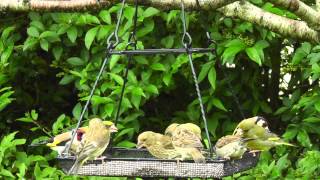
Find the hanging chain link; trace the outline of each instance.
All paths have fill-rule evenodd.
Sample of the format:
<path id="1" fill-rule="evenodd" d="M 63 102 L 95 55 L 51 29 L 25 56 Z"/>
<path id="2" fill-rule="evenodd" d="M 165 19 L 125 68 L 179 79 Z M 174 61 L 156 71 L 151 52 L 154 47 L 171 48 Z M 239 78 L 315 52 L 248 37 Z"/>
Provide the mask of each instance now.
<path id="1" fill-rule="evenodd" d="M 126 46 L 125 50 L 128 50 L 130 47 L 134 49 L 135 50 L 137 49 L 137 45 L 136 47 L 137 41 L 136 35 L 137 27 L 138 9 L 138 0 L 135 0 L 135 7 L 134 22 L 133 29 L 129 36 L 128 40 L 128 44 Z M 124 82 L 121 90 L 120 97 L 116 114 L 116 116 L 114 124 L 117 125 L 120 113 L 121 107 L 122 102 L 126 85 L 127 81 L 128 81 L 127 79 L 128 73 L 132 59 L 133 59 L 133 55 L 128 55 L 128 61 L 124 76 Z"/>
<path id="2" fill-rule="evenodd" d="M 218 65 L 221 70 L 223 74 L 223 77 L 226 78 L 228 77 L 226 73 L 220 63 L 221 63 L 221 61 L 218 55 L 217 49 L 218 45 L 216 41 L 212 39 L 209 31 L 208 30 L 209 28 L 207 23 L 205 23 L 201 25 L 207 30 L 206 33 L 206 37 L 209 44 L 213 44 L 214 46 L 215 51 L 213 52 L 215 56 L 216 60 L 218 63 Z M 245 116 L 242 109 L 238 98 L 233 90 L 234 89 L 231 83 L 227 79 L 227 85 L 230 90 L 233 99 L 236 104 L 240 114 L 243 119 L 245 119 Z M 202 13 L 200 4 L 199 0 L 196 0 L 196 4 L 198 7 L 199 14 L 203 16 L 200 18 L 204 18 L 204 14 Z"/>
<path id="3" fill-rule="evenodd" d="M 192 60 L 192 52 L 191 54 L 189 50 L 191 47 L 192 39 L 190 35 L 187 31 L 186 26 L 186 21 L 184 5 L 184 1 L 182 0 L 181 1 L 181 10 L 182 16 L 181 16 L 183 27 L 184 32 L 183 33 L 182 39 L 182 43 L 188 54 L 189 63 L 190 65 L 196 90 L 199 102 L 201 112 L 203 121 L 204 122 L 205 130 L 209 146 L 209 149 L 211 156 L 213 152 L 212 143 L 211 145 L 210 135 L 208 129 L 207 120 L 205 114 L 205 109 L 203 103 L 201 94 L 197 78 L 197 76 Z"/>
<path id="4" fill-rule="evenodd" d="M 70 144 L 67 145 L 63 151 L 64 152 L 66 152 L 62 154 L 69 154 L 69 151 L 72 144 L 74 140 L 76 133 L 76 132 L 79 128 L 85 113 L 88 108 L 89 104 L 91 100 L 97 85 L 104 71 L 105 67 L 109 60 L 110 55 L 109 53 L 118 45 L 119 41 L 118 32 L 122 16 L 125 3 L 126 0 L 122 0 L 122 3 L 115 30 L 113 33 L 111 33 L 107 39 L 107 47 L 106 56 L 102 64 L 98 74 L 90 92 L 89 96 L 87 100 L 79 118 L 77 124 L 76 128 L 72 130 L 72 135 L 71 139 Z M 112 38 L 115 38 L 114 42 L 113 40 L 112 42 Z"/>

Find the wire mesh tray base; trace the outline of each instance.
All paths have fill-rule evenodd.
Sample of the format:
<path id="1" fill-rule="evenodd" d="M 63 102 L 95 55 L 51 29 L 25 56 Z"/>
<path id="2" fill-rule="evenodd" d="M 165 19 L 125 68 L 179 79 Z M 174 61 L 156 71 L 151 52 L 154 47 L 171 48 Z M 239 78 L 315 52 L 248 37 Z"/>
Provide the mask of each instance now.
<path id="1" fill-rule="evenodd" d="M 151 156 L 148 151 L 139 149 L 111 148 L 103 155 L 107 157 L 103 160 L 97 160 L 89 161 L 82 166 L 77 173 L 78 175 L 91 176 L 114 176 L 137 177 L 182 177 L 215 178 L 220 178 L 224 176 L 228 176 L 239 172 L 247 170 L 257 165 L 259 157 L 258 152 L 255 157 L 250 153 L 245 153 L 241 159 L 237 160 L 231 160 L 207 159 L 207 163 L 195 163 L 190 160 L 177 162 L 176 160 L 166 160 L 156 159 Z M 74 161 L 74 157 L 57 157 L 64 172 L 68 172 Z"/>

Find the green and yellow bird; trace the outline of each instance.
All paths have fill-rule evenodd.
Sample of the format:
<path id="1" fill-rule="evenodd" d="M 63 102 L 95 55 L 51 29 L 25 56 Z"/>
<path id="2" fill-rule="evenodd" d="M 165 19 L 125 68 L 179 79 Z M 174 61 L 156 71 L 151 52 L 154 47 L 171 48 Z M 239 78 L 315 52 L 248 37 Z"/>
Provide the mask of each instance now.
<path id="1" fill-rule="evenodd" d="M 137 148 L 139 149 L 145 147 L 150 153 L 152 155 L 157 158 L 162 159 L 176 159 L 180 157 L 181 157 L 180 153 L 173 148 L 170 137 L 157 133 L 151 131 L 147 131 L 142 133 L 138 136 L 137 144 Z"/>
<path id="2" fill-rule="evenodd" d="M 234 132 L 234 135 L 240 136 L 244 138 L 255 139 L 253 140 L 252 140 L 247 143 L 247 147 L 252 151 L 266 151 L 276 146 L 280 145 L 295 146 L 292 144 L 288 143 L 283 140 L 277 135 L 276 134 L 271 132 L 267 126 L 265 126 L 265 120 L 260 118 L 259 119 L 259 116 L 251 118 L 241 121 L 237 127 Z M 258 121 L 262 121 L 261 125 Z"/>
<path id="3" fill-rule="evenodd" d="M 205 158 L 201 152 L 203 148 L 203 144 L 201 142 L 201 128 L 196 125 L 192 123 L 178 124 L 174 123 L 167 127 L 165 131 L 165 135 L 167 135 L 171 137 L 173 146 L 177 151 L 181 153 L 181 160 L 192 159 L 197 163 L 205 163 Z"/>
<path id="4" fill-rule="evenodd" d="M 89 121 L 89 126 L 84 138 L 82 139 L 81 146 L 79 149 L 79 152 L 77 152 L 76 159 L 75 163 L 73 165 L 69 171 L 68 174 L 73 173 L 77 173 L 78 169 L 88 160 L 93 160 L 100 156 L 104 152 L 108 145 L 110 140 L 111 133 L 113 132 L 117 132 L 117 129 L 112 122 L 106 125 L 102 120 L 98 118 L 94 118 Z"/>
<path id="5" fill-rule="evenodd" d="M 57 135 L 53 137 L 48 140 L 43 141 L 39 143 L 33 144 L 32 145 L 32 146 L 45 145 L 48 147 L 50 147 L 50 149 L 57 152 L 60 156 L 64 153 L 65 153 L 66 147 L 66 146 L 70 144 L 70 140 L 72 137 L 72 131 L 68 131 Z M 88 126 L 83 126 L 85 127 L 79 127 L 76 132 L 76 134 L 71 147 L 70 148 L 70 152 L 71 154 L 75 154 L 83 138 L 88 130 Z M 113 123 L 110 121 L 103 121 L 103 125 L 104 124 L 108 126 L 109 125 Z"/>

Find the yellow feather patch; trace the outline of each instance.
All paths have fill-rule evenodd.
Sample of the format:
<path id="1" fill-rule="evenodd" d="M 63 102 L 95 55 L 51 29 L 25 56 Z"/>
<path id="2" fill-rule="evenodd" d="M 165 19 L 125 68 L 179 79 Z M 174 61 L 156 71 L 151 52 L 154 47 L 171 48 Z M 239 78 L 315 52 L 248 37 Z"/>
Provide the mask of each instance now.
<path id="1" fill-rule="evenodd" d="M 281 139 L 278 137 L 272 137 L 267 139 L 270 141 L 277 141 Z"/>
<path id="2" fill-rule="evenodd" d="M 114 124 L 113 122 L 109 121 L 103 121 L 103 124 L 107 126 L 110 126 Z"/>

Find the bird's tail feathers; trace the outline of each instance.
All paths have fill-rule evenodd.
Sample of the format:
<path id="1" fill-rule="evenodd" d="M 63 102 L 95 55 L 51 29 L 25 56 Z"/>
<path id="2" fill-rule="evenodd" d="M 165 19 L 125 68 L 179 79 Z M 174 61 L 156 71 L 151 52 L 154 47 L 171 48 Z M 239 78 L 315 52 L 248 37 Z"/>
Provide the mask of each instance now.
<path id="1" fill-rule="evenodd" d="M 205 158 L 199 150 L 195 148 L 192 149 L 191 148 L 189 152 L 192 157 L 193 160 L 197 163 L 203 163 L 207 162 L 205 160 Z"/>
<path id="2" fill-rule="evenodd" d="M 290 143 L 284 142 L 281 138 L 277 137 L 272 137 L 267 139 L 270 141 L 273 141 L 274 142 L 278 145 L 283 145 L 297 147 L 296 145 Z"/>

